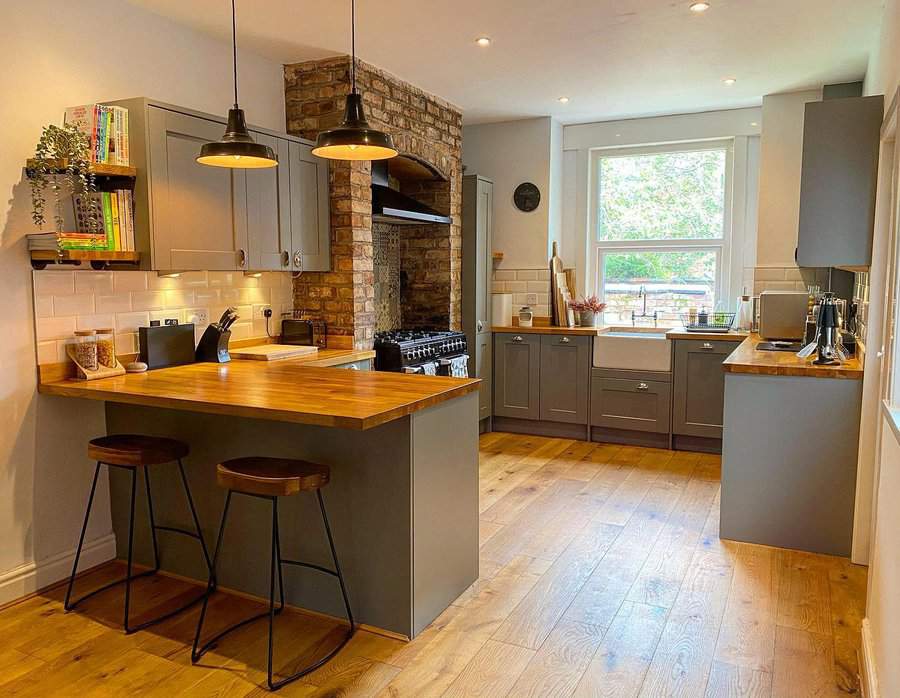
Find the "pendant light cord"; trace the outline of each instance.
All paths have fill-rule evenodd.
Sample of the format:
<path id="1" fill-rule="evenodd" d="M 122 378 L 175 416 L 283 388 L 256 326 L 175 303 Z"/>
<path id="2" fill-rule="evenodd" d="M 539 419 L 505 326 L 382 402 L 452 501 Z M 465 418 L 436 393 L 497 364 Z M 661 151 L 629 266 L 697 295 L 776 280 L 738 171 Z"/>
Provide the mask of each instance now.
<path id="1" fill-rule="evenodd" d="M 238 109 L 238 84 L 237 61 L 236 32 L 236 0 L 232 0 L 232 27 L 233 49 L 233 73 L 234 95 L 234 108 Z"/>
<path id="2" fill-rule="evenodd" d="M 354 95 L 357 91 L 356 84 L 356 64 L 355 41 L 355 0 L 351 0 L 351 82 L 351 90 Z"/>

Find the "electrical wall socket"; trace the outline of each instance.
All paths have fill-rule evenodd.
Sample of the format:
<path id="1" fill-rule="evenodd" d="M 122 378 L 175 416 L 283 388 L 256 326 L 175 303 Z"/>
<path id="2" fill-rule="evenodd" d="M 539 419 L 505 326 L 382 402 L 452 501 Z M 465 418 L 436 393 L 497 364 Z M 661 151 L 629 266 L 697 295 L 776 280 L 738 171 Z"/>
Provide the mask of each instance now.
<path id="1" fill-rule="evenodd" d="M 538 301 L 538 297 L 536 293 L 530 293 L 526 295 L 526 303 L 529 305 L 536 305 Z"/>
<path id="2" fill-rule="evenodd" d="M 265 320 L 265 315 L 264 313 L 266 309 L 271 310 L 271 305 L 267 304 L 256 304 L 252 306 L 252 320 Z"/>
<path id="3" fill-rule="evenodd" d="M 185 311 L 185 323 L 192 323 L 196 326 L 201 327 L 209 324 L 209 317 L 208 310 L 204 308 L 200 308 L 196 309 L 189 309 Z"/>

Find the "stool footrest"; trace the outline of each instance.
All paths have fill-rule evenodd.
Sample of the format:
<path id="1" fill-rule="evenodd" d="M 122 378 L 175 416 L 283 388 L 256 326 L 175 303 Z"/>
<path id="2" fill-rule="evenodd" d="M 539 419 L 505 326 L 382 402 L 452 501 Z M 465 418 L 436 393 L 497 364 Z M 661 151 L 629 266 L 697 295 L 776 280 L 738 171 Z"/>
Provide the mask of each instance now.
<path id="1" fill-rule="evenodd" d="M 193 538 L 199 540 L 200 536 L 196 533 L 188 530 L 175 527 L 166 526 L 160 525 L 155 525 L 154 528 L 158 531 L 166 531 L 179 534 Z"/>
<path id="2" fill-rule="evenodd" d="M 291 560 L 287 559 L 282 559 L 278 562 L 284 564 L 304 567 L 316 570 L 335 577 L 338 577 L 338 573 L 335 571 L 319 565 L 302 561 Z"/>

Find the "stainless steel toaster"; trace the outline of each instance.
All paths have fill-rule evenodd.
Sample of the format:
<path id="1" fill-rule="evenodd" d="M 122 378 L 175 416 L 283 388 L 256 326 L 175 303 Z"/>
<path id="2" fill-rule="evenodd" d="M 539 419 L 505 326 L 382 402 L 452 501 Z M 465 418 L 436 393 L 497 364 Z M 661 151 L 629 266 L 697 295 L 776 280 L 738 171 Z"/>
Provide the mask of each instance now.
<path id="1" fill-rule="evenodd" d="M 809 296 L 807 292 L 774 291 L 768 290 L 760 293 L 759 308 L 759 335 L 766 339 L 802 339 L 805 333 Z"/>

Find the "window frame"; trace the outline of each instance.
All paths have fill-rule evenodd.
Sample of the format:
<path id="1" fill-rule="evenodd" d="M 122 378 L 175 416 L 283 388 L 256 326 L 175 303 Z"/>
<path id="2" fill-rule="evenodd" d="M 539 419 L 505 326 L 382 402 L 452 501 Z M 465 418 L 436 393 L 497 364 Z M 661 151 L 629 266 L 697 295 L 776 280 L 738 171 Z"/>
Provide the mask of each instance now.
<path id="1" fill-rule="evenodd" d="M 735 142 L 733 138 L 673 143 L 592 149 L 590 154 L 589 201 L 589 238 L 592 290 L 605 303 L 604 260 L 608 253 L 712 251 L 716 254 L 716 268 L 714 286 L 715 303 L 726 299 L 730 272 L 731 253 L 733 242 L 733 223 Z M 725 151 L 725 172 L 723 229 L 721 238 L 703 238 L 623 240 L 600 240 L 600 168 L 602 160 L 613 157 L 622 157 L 669 153 L 712 151 Z"/>

